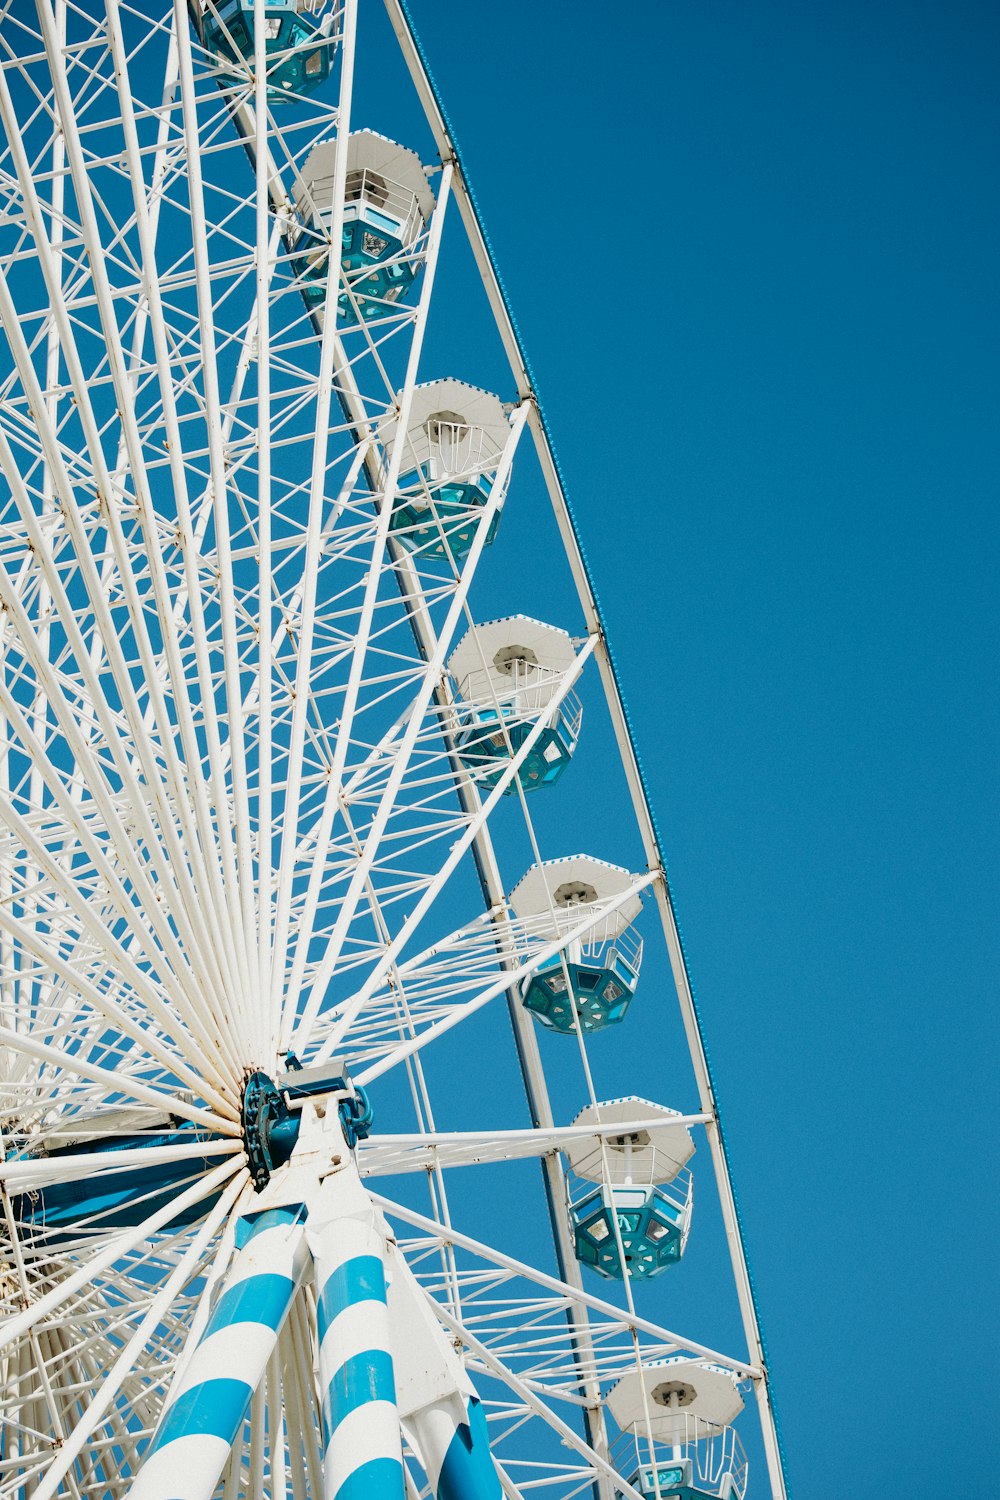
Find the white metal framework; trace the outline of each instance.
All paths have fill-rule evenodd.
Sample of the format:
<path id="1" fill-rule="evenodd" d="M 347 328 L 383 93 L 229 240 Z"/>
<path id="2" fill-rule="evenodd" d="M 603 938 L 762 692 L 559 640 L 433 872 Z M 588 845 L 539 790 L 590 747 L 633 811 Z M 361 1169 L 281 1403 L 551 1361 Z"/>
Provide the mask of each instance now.
<path id="1" fill-rule="evenodd" d="M 714 1094 L 654 826 L 605 636 L 544 420 L 447 123 L 401 0 L 373 1 L 0 0 L 0 1497 L 252 1496 L 630 1497 L 786 1495 L 768 1379 Z M 658 1273 L 689 1244 L 689 1144 L 708 1143 L 746 1343 L 735 1352 L 661 1323 Z M 637 984 L 654 908 L 662 927 L 694 1074 L 664 1057 L 669 1100 L 602 1099 L 602 1060 Z M 572 755 L 603 699 L 621 758 L 618 794 L 636 820 L 618 848 L 546 848 L 533 794 L 562 756 L 546 799 L 569 797 Z M 461 240 L 477 269 L 509 369 L 495 395 L 478 384 L 490 362 L 457 343 L 454 369 L 427 368 L 427 331 L 457 327 L 441 246 Z M 533 444 L 551 500 L 579 613 L 544 626 L 515 583 L 536 519 L 517 484 Z M 412 80 L 425 134 L 400 145 L 371 130 L 390 67 Z M 479 571 L 510 582 L 509 622 L 476 631 Z M 734 1419 L 752 1389 L 764 1462 L 750 1479 Z M 566 844 L 588 842 L 567 801 Z"/>

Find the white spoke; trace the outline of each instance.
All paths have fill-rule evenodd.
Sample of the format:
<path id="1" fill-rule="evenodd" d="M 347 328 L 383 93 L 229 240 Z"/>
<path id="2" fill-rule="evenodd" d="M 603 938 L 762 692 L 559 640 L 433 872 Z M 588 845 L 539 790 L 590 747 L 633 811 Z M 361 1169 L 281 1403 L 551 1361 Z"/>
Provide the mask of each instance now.
<path id="1" fill-rule="evenodd" d="M 741 1375 L 758 1375 L 758 1371 L 740 1361 L 690 1341 L 643 1318 L 627 1315 L 609 1303 L 573 1287 L 545 1273 L 457 1231 L 453 1227 L 446 1231 L 454 1243 L 488 1261 L 604 1316 L 614 1318 L 672 1348 L 682 1348 L 691 1353 L 727 1366 Z M 400 1204 L 373 1194 L 376 1201 L 391 1215 L 428 1233 L 437 1233 L 437 1227 L 432 1221 Z"/>
<path id="2" fill-rule="evenodd" d="M 49 1500 L 118 1393 L 122 1383 L 133 1367 L 136 1356 L 142 1350 L 177 1293 L 187 1280 L 242 1190 L 243 1182 L 237 1179 L 230 1183 L 217 1204 L 205 1218 L 198 1232 L 153 1300 L 149 1309 L 115 1363 L 108 1371 L 96 1397 L 65 1442 L 57 1458 L 47 1471 L 44 1480 L 35 1492 L 36 1500 Z"/>
<path id="3" fill-rule="evenodd" d="M 389 1175 L 400 1172 L 426 1171 L 435 1162 L 448 1167 L 525 1158 L 563 1149 L 574 1140 L 598 1140 L 601 1136 L 616 1137 L 640 1132 L 646 1128 L 645 1120 L 617 1122 L 595 1127 L 587 1126 L 501 1131 L 443 1132 L 428 1131 L 408 1136 L 375 1135 L 359 1147 L 358 1162 L 362 1175 Z M 681 1126 L 705 1124 L 705 1115 L 677 1116 L 674 1123 Z"/>
<path id="4" fill-rule="evenodd" d="M 4 1346 L 17 1339 L 99 1275 L 142 1241 L 170 1222 L 189 1205 L 211 1195 L 214 1188 L 223 1185 L 233 1174 L 234 1166 L 227 1162 L 206 1175 L 179 1197 L 141 1223 L 138 1229 L 113 1237 L 109 1244 L 50 1292 L 37 1299 L 30 1309 L 9 1319 L 0 1331 L 0 1345 Z"/>

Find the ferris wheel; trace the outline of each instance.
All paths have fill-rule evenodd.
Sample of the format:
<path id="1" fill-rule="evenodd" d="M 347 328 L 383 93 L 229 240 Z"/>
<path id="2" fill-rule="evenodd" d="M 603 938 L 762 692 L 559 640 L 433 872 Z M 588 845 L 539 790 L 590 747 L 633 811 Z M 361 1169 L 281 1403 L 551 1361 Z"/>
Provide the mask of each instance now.
<path id="1" fill-rule="evenodd" d="M 602 620 L 543 415 L 452 132 L 402 0 L 216 0 L 134 5 L 122 0 L 13 0 L 0 6 L 0 1264 L 0 1497 L 252 1497 L 705 1500 L 787 1495 L 769 1381 L 713 1087 L 654 825 Z M 663 1290 L 697 1252 L 694 1181 L 717 1198 L 742 1349 L 662 1324 Z M 666 1015 L 668 997 L 642 980 L 657 964 L 676 989 L 682 1043 L 656 1064 L 671 1095 L 654 1101 L 601 1082 L 635 1017 Z M 590 721 L 603 718 L 617 762 L 578 795 L 623 798 L 595 848 L 571 792 Z M 537 577 L 563 581 L 519 593 L 525 537 L 535 528 L 529 473 L 547 490 L 557 530 Z M 460 243 L 476 273 L 483 307 L 455 312 L 445 248 Z M 393 53 L 393 117 L 415 120 L 413 139 L 395 141 L 379 112 Z M 497 354 L 453 338 L 489 313 Z M 448 324 L 456 363 L 435 368 L 429 353 Z M 746 1404 L 763 1463 L 748 1483 Z M 572 609 L 549 620 L 538 601 L 573 596 Z"/>

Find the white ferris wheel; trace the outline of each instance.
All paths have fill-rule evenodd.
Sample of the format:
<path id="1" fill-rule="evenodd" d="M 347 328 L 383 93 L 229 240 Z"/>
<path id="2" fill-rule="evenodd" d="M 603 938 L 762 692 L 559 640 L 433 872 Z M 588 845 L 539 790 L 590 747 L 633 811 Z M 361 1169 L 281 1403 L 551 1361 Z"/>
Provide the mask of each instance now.
<path id="1" fill-rule="evenodd" d="M 0 6 L 0 1092 L 0 1500 L 82 1497 L 511 1500 L 731 1500 L 786 1493 L 765 1361 L 713 1087 L 651 814 L 602 621 L 542 412 L 456 145 L 403 0 L 133 0 L 8 0 Z M 714 1207 L 740 1348 L 719 1348 L 669 1288 L 690 1240 L 694 1177 Z M 673 975 L 677 1039 L 655 1059 L 665 1099 L 603 1084 L 630 1026 L 658 1047 Z M 517 591 L 527 537 L 546 534 L 531 501 L 531 475 L 552 536 L 529 593 Z M 448 277 L 460 243 L 482 304 L 456 313 Z M 608 755 L 585 784 L 583 707 Z M 414 138 L 390 139 L 379 105 L 388 99 Z M 441 368 L 443 326 L 469 333 Z M 741 1431 L 762 1460 L 750 1482 Z M 480 349 L 487 314 L 497 353 Z"/>

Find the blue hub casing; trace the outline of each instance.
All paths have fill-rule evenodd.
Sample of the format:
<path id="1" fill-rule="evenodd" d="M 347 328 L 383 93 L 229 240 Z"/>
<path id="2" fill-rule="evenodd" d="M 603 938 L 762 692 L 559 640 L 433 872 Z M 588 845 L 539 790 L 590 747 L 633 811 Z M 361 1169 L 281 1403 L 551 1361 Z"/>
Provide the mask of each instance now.
<path id="1" fill-rule="evenodd" d="M 389 217 L 366 208 L 364 212 L 343 227 L 341 264 L 353 293 L 354 301 L 344 292 L 339 295 L 338 320 L 343 326 L 384 316 L 414 283 L 420 262 L 405 258 L 399 224 Z M 310 308 L 320 305 L 325 300 L 329 258 L 327 243 L 315 231 L 307 229 L 295 248 L 291 261 L 292 270 L 298 278 L 303 297 Z"/>
<path id="2" fill-rule="evenodd" d="M 132 1227 L 165 1206 L 201 1174 L 219 1163 L 220 1158 L 206 1156 L 139 1169 L 103 1170 L 116 1153 L 124 1150 L 186 1145 L 216 1138 L 192 1125 L 179 1122 L 176 1127 L 160 1133 L 116 1137 L 112 1143 L 105 1137 L 46 1153 L 48 1162 L 67 1156 L 92 1155 L 100 1174 L 48 1185 L 41 1191 L 12 1196 L 13 1215 L 25 1237 L 41 1237 L 48 1245 L 71 1239 L 76 1226 L 86 1219 L 85 1232 Z M 198 1221 L 208 1205 L 202 1200 L 170 1222 L 173 1229 Z"/>
<path id="3" fill-rule="evenodd" d="M 373 1120 L 373 1108 L 363 1087 L 355 1086 L 354 1094 L 341 1100 L 338 1107 L 342 1126 L 348 1147 L 353 1150 L 358 1141 L 368 1138 Z"/>
<path id="4" fill-rule="evenodd" d="M 272 1173 L 289 1160 L 297 1142 L 301 1123 L 301 1111 L 289 1108 L 288 1099 L 300 1100 L 337 1091 L 347 1091 L 347 1078 L 325 1076 L 315 1081 L 290 1054 L 289 1071 L 285 1073 L 281 1090 L 265 1073 L 258 1071 L 251 1075 L 245 1084 L 241 1109 L 244 1144 L 256 1191 L 260 1192 L 266 1185 Z M 352 1151 L 359 1140 L 367 1139 L 373 1120 L 373 1110 L 365 1090 L 357 1087 L 339 1099 L 338 1110 L 347 1146 Z M 297 1074 L 302 1074 L 302 1083 L 294 1083 Z"/>
<path id="5" fill-rule="evenodd" d="M 244 1088 L 241 1106 L 241 1123 L 248 1164 L 256 1191 L 262 1191 L 274 1170 L 288 1161 L 297 1141 L 301 1119 L 300 1112 L 290 1112 L 283 1096 L 265 1072 L 257 1071 L 248 1078 Z"/>
<path id="6" fill-rule="evenodd" d="M 575 1015 L 579 1016 L 580 1029 L 586 1033 L 596 1032 L 619 1022 L 624 1018 L 638 983 L 638 973 L 614 947 L 604 950 L 599 962 L 564 962 L 557 956 L 542 966 L 522 984 L 522 1004 L 547 1028 L 570 1035 L 576 1031 Z"/>
<path id="7" fill-rule="evenodd" d="M 268 73 L 267 98 L 272 104 L 312 92 L 330 76 L 336 44 L 324 37 L 314 16 L 299 9 L 297 0 L 266 0 L 264 12 L 269 33 L 265 45 Z M 226 63 L 254 63 L 254 6 L 251 0 L 222 0 L 216 5 L 218 20 L 206 6 L 203 15 L 203 42 L 225 69 Z M 234 82 L 245 82 L 245 76 L 227 71 L 226 76 Z"/>
<path id="8" fill-rule="evenodd" d="M 114 1156 L 120 1151 L 215 1142 L 222 1138 L 181 1120 L 163 1122 L 163 1131 L 116 1136 L 107 1136 L 46 1152 L 39 1160 L 58 1161 L 60 1157 L 93 1156 L 95 1175 L 48 1184 L 41 1190 L 12 1196 L 14 1216 L 25 1238 L 50 1244 L 63 1242 L 81 1232 L 134 1227 L 169 1203 L 202 1175 L 220 1163 L 219 1155 L 207 1155 L 114 1171 Z M 303 1072 L 301 1085 L 294 1082 L 297 1063 L 291 1059 L 280 1088 L 259 1069 L 246 1079 L 241 1104 L 241 1125 L 247 1162 L 256 1191 L 261 1192 L 273 1172 L 289 1160 L 298 1139 L 302 1111 L 290 1108 L 288 1101 L 340 1093 L 337 1106 L 349 1150 L 369 1134 L 374 1114 L 364 1088 L 350 1088 L 346 1078 L 317 1068 Z M 173 1218 L 163 1227 L 173 1230 L 198 1221 L 218 1195 L 203 1198 Z M 32 1152 L 12 1153 L 13 1160 L 32 1160 Z"/>
<path id="9" fill-rule="evenodd" d="M 423 558 L 460 560 L 469 554 L 478 524 L 478 512 L 488 503 L 490 483 L 483 477 L 465 482 L 458 481 L 435 483 L 419 472 L 413 472 L 399 479 L 390 530 L 407 550 L 420 553 Z M 499 510 L 494 516 L 486 535 L 486 545 L 493 543 L 499 524 Z"/>
<path id="10" fill-rule="evenodd" d="M 458 739 L 459 753 L 464 764 L 477 774 L 477 781 L 488 787 L 494 787 L 502 774 L 508 755 L 505 729 L 514 753 L 519 749 L 532 729 L 532 720 L 520 717 L 514 704 L 501 704 L 499 715 L 495 708 L 478 708 L 465 722 Z M 523 790 L 528 791 L 554 784 L 568 766 L 576 746 L 576 740 L 564 715 L 557 713 L 553 720 L 540 734 L 521 765 L 517 778 Z M 516 787 L 512 779 L 504 795 L 511 795 Z"/>
<path id="11" fill-rule="evenodd" d="M 600 1188 L 571 1207 L 570 1215 L 577 1260 L 608 1279 L 625 1280 L 625 1265 L 632 1280 L 649 1280 L 680 1260 L 682 1252 L 682 1210 L 656 1187 L 646 1188 L 612 1188 L 609 1193 Z M 617 1216 L 625 1264 L 620 1255 L 612 1214 Z"/>

